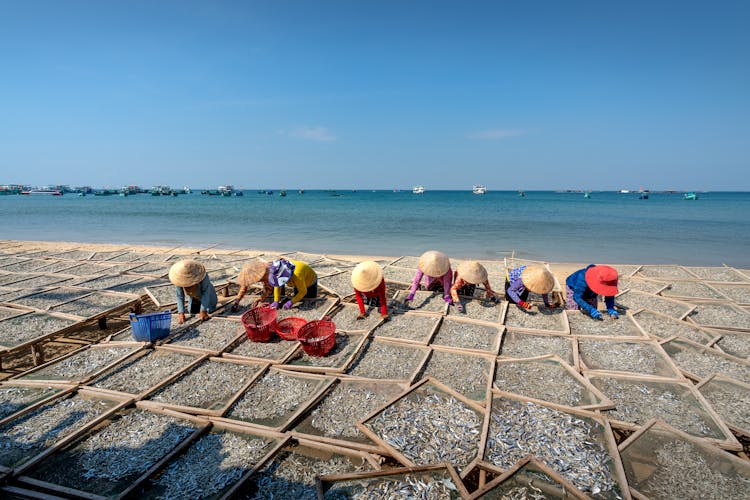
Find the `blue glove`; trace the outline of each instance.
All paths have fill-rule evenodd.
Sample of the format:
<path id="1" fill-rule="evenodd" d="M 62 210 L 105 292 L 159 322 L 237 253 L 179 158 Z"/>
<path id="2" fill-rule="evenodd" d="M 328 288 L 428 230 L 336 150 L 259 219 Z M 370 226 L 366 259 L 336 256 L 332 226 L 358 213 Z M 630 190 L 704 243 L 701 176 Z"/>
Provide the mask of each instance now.
<path id="1" fill-rule="evenodd" d="M 285 310 L 291 309 L 291 308 L 293 304 L 291 300 L 288 301 L 281 307 Z"/>
<path id="2" fill-rule="evenodd" d="M 596 309 L 592 309 L 590 313 L 590 316 L 594 319 L 598 319 L 596 320 L 602 319 L 601 312 Z"/>
<path id="3" fill-rule="evenodd" d="M 271 303 L 269 307 L 272 309 L 277 309 L 279 305 L 278 301 L 275 301 Z"/>
<path id="4" fill-rule="evenodd" d="M 608 309 L 608 315 L 614 319 L 618 319 L 619 318 L 619 314 L 618 313 L 615 309 L 611 308 L 613 309 Z"/>

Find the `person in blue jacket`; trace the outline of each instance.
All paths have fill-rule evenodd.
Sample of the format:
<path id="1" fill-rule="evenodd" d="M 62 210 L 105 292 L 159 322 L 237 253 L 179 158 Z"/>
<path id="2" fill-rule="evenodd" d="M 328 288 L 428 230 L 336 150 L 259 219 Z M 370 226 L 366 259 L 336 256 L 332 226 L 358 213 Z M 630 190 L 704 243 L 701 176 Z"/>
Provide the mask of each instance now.
<path id="1" fill-rule="evenodd" d="M 566 309 L 571 310 L 582 310 L 595 319 L 602 319 L 601 313 L 598 309 L 598 295 L 603 295 L 608 314 L 612 318 L 617 319 L 619 315 L 615 308 L 614 298 L 618 291 L 618 272 L 610 266 L 592 264 L 571 274 L 566 280 Z"/>
<path id="2" fill-rule="evenodd" d="M 211 282 L 204 266 L 200 262 L 193 260 L 180 260 L 171 267 L 169 273 L 169 278 L 175 288 L 178 312 L 178 323 L 182 325 L 185 321 L 185 298 L 187 294 L 188 309 L 191 314 L 198 314 L 201 319 L 205 320 L 209 318 L 209 314 L 215 310 L 218 300 L 215 288 Z"/>

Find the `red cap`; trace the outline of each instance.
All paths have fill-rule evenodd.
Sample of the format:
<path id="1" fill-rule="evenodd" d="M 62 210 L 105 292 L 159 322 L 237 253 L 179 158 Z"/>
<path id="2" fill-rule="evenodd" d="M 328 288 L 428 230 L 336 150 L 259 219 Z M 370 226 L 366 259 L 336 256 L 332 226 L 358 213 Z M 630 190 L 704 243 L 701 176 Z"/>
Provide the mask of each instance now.
<path id="1" fill-rule="evenodd" d="M 588 286 L 595 294 L 606 296 L 615 296 L 618 292 L 617 284 L 618 282 L 618 274 L 617 270 L 609 266 L 603 265 L 596 265 L 586 270 L 585 279 Z"/>

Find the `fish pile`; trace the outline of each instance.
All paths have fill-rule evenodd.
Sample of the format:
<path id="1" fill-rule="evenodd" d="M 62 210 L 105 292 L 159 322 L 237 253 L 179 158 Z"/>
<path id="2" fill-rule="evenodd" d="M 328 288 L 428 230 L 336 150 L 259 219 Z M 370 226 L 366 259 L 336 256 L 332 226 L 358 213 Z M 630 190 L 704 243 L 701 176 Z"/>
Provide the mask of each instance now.
<path id="1" fill-rule="evenodd" d="M 345 437 L 354 438 L 362 436 L 356 425 L 357 422 L 376 409 L 384 405 L 388 399 L 383 395 L 368 388 L 355 386 L 351 384 L 338 384 L 311 413 L 311 425 L 323 432 L 326 437 Z"/>
<path id="2" fill-rule="evenodd" d="M 252 421 L 282 417 L 294 411 L 313 396 L 320 381 L 316 380 L 296 377 L 275 371 L 267 374 L 253 384 L 247 391 L 233 406 L 227 417 L 248 421 Z"/>

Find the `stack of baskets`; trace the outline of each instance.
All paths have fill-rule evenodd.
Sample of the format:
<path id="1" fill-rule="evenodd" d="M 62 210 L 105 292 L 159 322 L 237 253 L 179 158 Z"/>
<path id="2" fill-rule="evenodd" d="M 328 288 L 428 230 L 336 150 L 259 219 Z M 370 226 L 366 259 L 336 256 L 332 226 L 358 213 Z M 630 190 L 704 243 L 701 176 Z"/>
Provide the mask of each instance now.
<path id="1" fill-rule="evenodd" d="M 325 356 L 336 344 L 335 323 L 327 316 L 322 319 L 308 322 L 303 318 L 289 317 L 277 322 L 277 310 L 265 305 L 249 309 L 242 315 L 241 320 L 249 339 L 256 342 L 268 342 L 271 338 L 274 331 L 284 340 L 298 340 L 306 354 L 313 356 Z"/>

